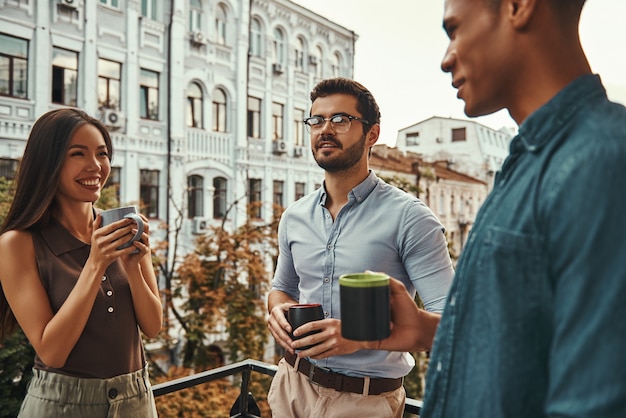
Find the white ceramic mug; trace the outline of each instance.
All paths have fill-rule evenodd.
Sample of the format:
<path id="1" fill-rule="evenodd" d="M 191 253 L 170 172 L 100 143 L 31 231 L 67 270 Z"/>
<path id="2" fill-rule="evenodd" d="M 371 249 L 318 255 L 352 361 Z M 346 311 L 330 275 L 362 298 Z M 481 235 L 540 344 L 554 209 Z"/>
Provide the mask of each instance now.
<path id="1" fill-rule="evenodd" d="M 100 214 L 102 218 L 102 227 L 125 218 L 133 219 L 137 225 L 137 231 L 133 237 L 127 242 L 116 248 L 119 250 L 127 248 L 133 245 L 133 242 L 140 240 L 145 228 L 144 222 L 140 215 L 138 214 L 135 206 L 128 206 L 102 211 Z"/>

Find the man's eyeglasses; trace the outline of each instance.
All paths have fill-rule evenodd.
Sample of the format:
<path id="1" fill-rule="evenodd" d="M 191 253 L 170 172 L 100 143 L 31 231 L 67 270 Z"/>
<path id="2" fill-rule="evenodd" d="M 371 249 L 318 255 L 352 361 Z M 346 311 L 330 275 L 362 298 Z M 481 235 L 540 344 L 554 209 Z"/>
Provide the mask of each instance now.
<path id="1" fill-rule="evenodd" d="M 324 126 L 326 121 L 329 121 L 331 126 L 335 133 L 344 133 L 350 130 L 352 120 L 356 120 L 369 125 L 369 121 L 351 115 L 343 114 L 337 114 L 328 118 L 324 118 L 320 116 L 314 116 L 306 118 L 303 121 L 309 133 L 320 131 Z"/>

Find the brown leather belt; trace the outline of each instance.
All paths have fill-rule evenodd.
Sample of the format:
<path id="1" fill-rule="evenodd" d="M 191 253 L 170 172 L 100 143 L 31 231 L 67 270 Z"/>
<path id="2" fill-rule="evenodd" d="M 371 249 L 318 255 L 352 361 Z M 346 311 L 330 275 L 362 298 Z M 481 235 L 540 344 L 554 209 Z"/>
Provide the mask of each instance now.
<path id="1" fill-rule="evenodd" d="M 327 388 L 331 388 L 341 392 L 348 392 L 369 395 L 376 395 L 395 390 L 401 387 L 403 383 L 403 378 L 391 379 L 393 378 L 369 378 L 369 391 L 364 387 L 367 383 L 368 378 L 353 377 L 331 371 L 327 369 L 316 366 L 303 357 L 299 361 L 297 371 L 308 377 L 310 382 Z M 286 351 L 284 358 L 292 367 L 295 365 L 297 356 Z"/>

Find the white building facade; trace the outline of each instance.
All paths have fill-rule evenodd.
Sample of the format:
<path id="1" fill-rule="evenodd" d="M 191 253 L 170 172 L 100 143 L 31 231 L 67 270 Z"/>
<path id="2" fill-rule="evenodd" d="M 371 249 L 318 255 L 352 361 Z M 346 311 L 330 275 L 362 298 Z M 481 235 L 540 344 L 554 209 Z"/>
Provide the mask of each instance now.
<path id="1" fill-rule="evenodd" d="M 179 212 L 184 216 L 182 252 L 192 250 L 194 234 L 205 232 L 209 225 L 221 223 L 229 207 L 228 226 L 235 227 L 245 223 L 247 203 L 262 201 L 264 206 L 254 215 L 267 221 L 273 217 L 272 204 L 284 206 L 320 186 L 324 175 L 311 156 L 308 137 L 302 121 L 310 109 L 309 92 L 320 79 L 336 76 L 353 77 L 355 33 L 287 0 L 0 0 L 0 175 L 11 178 L 24 149 L 28 134 L 36 118 L 50 109 L 67 106 L 79 107 L 104 121 L 112 133 L 114 151 L 110 183 L 118 185 L 120 204 L 138 204 L 149 218 L 170 224 Z"/>
<path id="2" fill-rule="evenodd" d="M 495 130 L 472 120 L 466 120 L 433 116 L 398 131 L 396 146 L 401 150 L 420 154 L 427 161 L 447 161 L 456 170 L 477 178 L 490 182 L 490 178 L 501 166 L 509 151 L 509 145 L 514 133 L 507 129 Z"/>

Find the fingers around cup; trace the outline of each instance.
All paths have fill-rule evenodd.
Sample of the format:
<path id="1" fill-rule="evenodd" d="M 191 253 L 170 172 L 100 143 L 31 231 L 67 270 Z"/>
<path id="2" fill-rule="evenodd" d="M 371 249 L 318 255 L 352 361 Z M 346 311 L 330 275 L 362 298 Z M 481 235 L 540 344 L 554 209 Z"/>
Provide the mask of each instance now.
<path id="1" fill-rule="evenodd" d="M 288 313 L 287 318 L 293 330 L 297 329 L 302 325 L 306 323 L 318 320 L 324 319 L 324 316 L 322 306 L 319 304 L 299 304 L 290 306 Z"/>
<path id="2" fill-rule="evenodd" d="M 130 213 L 124 216 L 124 218 L 127 218 L 132 219 L 136 222 L 137 226 L 137 231 L 131 240 L 129 244 L 136 241 L 140 240 L 143 234 L 145 226 L 143 220 L 138 214 L 134 213 Z"/>

